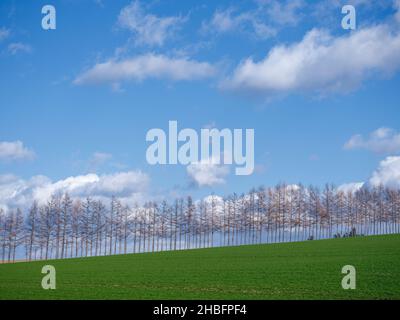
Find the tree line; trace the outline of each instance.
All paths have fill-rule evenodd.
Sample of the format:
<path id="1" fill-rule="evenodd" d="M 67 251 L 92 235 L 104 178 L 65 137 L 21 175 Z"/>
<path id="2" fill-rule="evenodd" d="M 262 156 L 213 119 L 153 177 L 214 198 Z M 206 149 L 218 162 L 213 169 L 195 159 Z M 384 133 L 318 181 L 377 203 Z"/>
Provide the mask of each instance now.
<path id="1" fill-rule="evenodd" d="M 35 201 L 25 213 L 18 208 L 0 211 L 0 252 L 2 262 L 13 262 L 17 259 L 35 260 L 62 259 L 66 258 L 190 249 L 223 246 L 300 241 L 327 238 L 395 233 L 400 233 L 400 191 L 382 187 L 363 188 L 355 192 L 344 192 L 336 189 L 331 185 L 327 185 L 322 189 L 310 186 L 279 184 L 275 187 L 254 189 L 247 193 L 240 195 L 234 194 L 224 198 L 213 195 L 199 201 L 193 201 L 192 197 L 181 198 L 169 203 L 165 201 L 151 201 L 142 206 L 136 205 L 129 207 L 113 196 L 107 204 L 97 198 L 73 199 L 67 194 L 53 195 L 46 204 L 39 204 Z"/>

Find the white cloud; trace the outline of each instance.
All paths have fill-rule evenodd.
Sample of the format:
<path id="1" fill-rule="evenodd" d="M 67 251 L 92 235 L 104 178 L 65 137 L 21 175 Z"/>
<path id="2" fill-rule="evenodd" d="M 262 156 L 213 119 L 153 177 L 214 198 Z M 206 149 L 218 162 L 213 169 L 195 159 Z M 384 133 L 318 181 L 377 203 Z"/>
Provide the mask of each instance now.
<path id="1" fill-rule="evenodd" d="M 400 152 L 400 133 L 397 133 L 394 129 L 382 127 L 374 131 L 370 134 L 368 138 L 364 138 L 362 135 L 358 134 L 351 137 L 344 147 L 346 149 L 363 149 L 372 151 L 376 153 L 396 153 Z"/>
<path id="2" fill-rule="evenodd" d="M 29 160 L 33 159 L 35 155 L 33 151 L 25 147 L 21 141 L 14 141 L 10 142 L 4 141 L 0 141 L 0 160 Z"/>
<path id="3" fill-rule="evenodd" d="M 225 183 L 225 178 L 229 173 L 229 167 L 219 164 L 215 161 L 206 159 L 196 163 L 193 163 L 187 166 L 187 173 L 193 182 L 200 187 L 207 186 L 212 186 Z"/>
<path id="4" fill-rule="evenodd" d="M 40 203 L 45 203 L 53 195 L 67 192 L 72 196 L 78 198 L 89 197 L 106 200 L 112 196 L 118 196 L 125 204 L 132 204 L 137 201 L 141 202 L 145 199 L 149 181 L 149 177 L 144 173 L 140 171 L 129 171 L 106 175 L 90 174 L 70 177 L 59 181 L 53 182 L 48 178 L 44 176 L 35 176 L 28 180 L 21 179 L 12 175 L 0 175 L 0 208 L 15 207 L 25 208 L 31 205 L 32 201 L 36 200 Z"/>
<path id="5" fill-rule="evenodd" d="M 349 192 L 349 191 L 354 192 L 364 187 L 377 187 L 381 186 L 393 189 L 400 189 L 400 156 L 389 156 L 382 160 L 379 164 L 378 168 L 374 171 L 370 177 L 365 183 L 363 182 L 350 183 L 344 184 L 338 187 L 338 191 Z"/>
<path id="6" fill-rule="evenodd" d="M 340 185 L 337 189 L 337 191 L 341 192 L 346 193 L 346 194 L 350 192 L 353 193 L 359 190 L 363 187 L 365 183 L 363 182 L 356 182 L 352 183 L 348 183 Z"/>
<path id="7" fill-rule="evenodd" d="M 320 93 L 333 92 L 348 92 L 358 87 L 362 82 L 372 74 L 389 75 L 396 72 L 400 66 L 400 34 L 387 25 L 382 24 L 362 29 L 341 37 L 334 37 L 322 30 L 314 29 L 307 33 L 301 41 L 288 46 L 280 45 L 272 48 L 264 59 L 257 62 L 250 57 L 243 61 L 234 71 L 231 77 L 225 80 L 222 84 L 223 88 L 256 92 L 263 94 L 299 92 L 316 92 Z"/>
<path id="8" fill-rule="evenodd" d="M 294 26 L 298 24 L 301 18 L 299 11 L 307 4 L 302 0 L 293 0 L 285 1 L 269 0 L 259 1 L 259 2 L 264 4 L 269 18 L 278 24 L 283 25 Z"/>
<path id="9" fill-rule="evenodd" d="M 99 152 L 95 152 L 92 156 L 89 162 L 89 165 L 92 170 L 95 170 L 97 167 L 102 165 L 108 161 L 112 159 L 112 155 L 108 153 Z"/>
<path id="10" fill-rule="evenodd" d="M 164 55 L 146 54 L 145 55 L 137 56 L 133 58 L 120 61 L 110 60 L 106 62 L 97 64 L 87 71 L 77 77 L 74 81 L 75 84 L 92 84 L 105 82 L 114 83 L 126 80 L 135 80 L 140 81 L 148 78 L 167 79 L 176 81 L 200 79 L 209 77 L 213 75 L 215 71 L 214 67 L 205 62 L 199 62 L 185 58 L 170 58 Z"/>
<path id="11" fill-rule="evenodd" d="M 217 10 L 214 14 L 212 18 L 208 27 L 211 31 L 222 32 L 220 33 L 231 31 L 238 27 L 243 20 L 241 16 L 232 17 L 232 13 L 233 9 L 229 8 L 231 9 L 223 10 Z"/>
<path id="12" fill-rule="evenodd" d="M 29 206 L 33 200 L 33 190 L 37 187 L 51 183 L 47 177 L 41 176 L 36 176 L 28 180 L 24 180 L 10 174 L 6 175 L 0 175 L 0 208 L 6 209 L 16 207 L 25 208 Z"/>
<path id="13" fill-rule="evenodd" d="M 186 19 L 178 16 L 162 17 L 157 17 L 156 15 L 145 13 L 139 1 L 135 1 L 122 9 L 118 18 L 118 24 L 120 27 L 127 28 L 135 34 L 135 44 L 141 45 L 162 46 L 168 38 L 172 37 L 177 29 L 179 29 Z"/>
<path id="14" fill-rule="evenodd" d="M 14 55 L 21 52 L 24 53 L 29 53 L 33 50 L 32 49 L 30 45 L 19 42 L 15 42 L 8 45 L 7 50 L 11 55 Z"/>
<path id="15" fill-rule="evenodd" d="M 215 195 L 209 195 L 207 196 L 206 196 L 202 199 L 203 203 L 207 208 L 207 209 L 209 213 L 212 209 L 214 212 L 214 218 L 218 218 L 218 216 L 220 216 L 224 214 L 224 200 L 221 196 Z M 198 206 L 201 200 L 197 200 L 196 203 Z"/>
<path id="16" fill-rule="evenodd" d="M 400 23 L 400 0 L 394 0 L 393 4 L 395 11 L 396 9 L 395 17 L 396 21 Z"/>
<path id="17" fill-rule="evenodd" d="M 103 0 L 94 0 L 94 3 L 99 6 L 99 7 L 104 8 L 105 5 L 104 4 Z"/>
<path id="18" fill-rule="evenodd" d="M 224 9 L 217 9 L 210 20 L 202 23 L 202 31 L 213 34 L 217 33 L 219 34 L 233 32 L 241 32 L 252 35 L 260 39 L 266 39 L 277 35 L 280 28 L 287 26 L 296 26 L 302 17 L 299 12 L 305 5 L 304 0 L 290 0 L 286 1 L 270 0 L 258 0 L 256 8 L 250 10 L 239 12 L 237 8 L 231 7 Z"/>
<path id="19" fill-rule="evenodd" d="M 4 27 L 0 28 L 0 41 L 2 41 L 9 37 L 10 34 L 10 30 Z"/>
<path id="20" fill-rule="evenodd" d="M 205 33 L 216 34 L 214 33 L 221 34 L 231 32 L 246 32 L 252 34 L 261 39 L 265 39 L 276 35 L 276 29 L 264 23 L 264 19 L 260 17 L 258 11 L 250 11 L 237 14 L 234 8 L 231 7 L 224 10 L 216 10 L 211 20 L 202 24 L 202 32 Z"/>
<path id="21" fill-rule="evenodd" d="M 379 166 L 373 173 L 369 181 L 369 185 L 374 186 L 378 186 L 382 185 L 386 187 L 396 189 L 400 189 L 400 156 L 390 156 L 380 162 Z"/>

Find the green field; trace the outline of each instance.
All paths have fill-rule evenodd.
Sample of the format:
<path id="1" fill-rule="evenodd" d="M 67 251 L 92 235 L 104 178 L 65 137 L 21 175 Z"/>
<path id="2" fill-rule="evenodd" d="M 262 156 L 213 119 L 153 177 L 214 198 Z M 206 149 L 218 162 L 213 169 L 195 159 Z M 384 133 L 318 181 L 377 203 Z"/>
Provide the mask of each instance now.
<path id="1" fill-rule="evenodd" d="M 400 235 L 390 235 L 291 243 L 247 246 L 168 252 L 48 261 L 0 265 L 0 299 L 400 299 Z M 57 289 L 49 291 L 41 289 L 41 267 L 47 264 L 55 265 L 57 272 Z M 344 265 L 355 265 L 357 272 L 357 290 L 342 290 L 341 285 L 341 270 Z"/>

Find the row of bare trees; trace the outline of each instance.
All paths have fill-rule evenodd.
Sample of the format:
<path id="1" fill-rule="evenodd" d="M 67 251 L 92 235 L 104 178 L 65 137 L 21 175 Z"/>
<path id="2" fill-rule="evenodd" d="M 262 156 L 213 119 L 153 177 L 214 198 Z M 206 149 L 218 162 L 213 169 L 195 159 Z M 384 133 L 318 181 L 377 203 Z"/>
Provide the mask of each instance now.
<path id="1" fill-rule="evenodd" d="M 307 188 L 300 185 L 291 186 L 280 184 L 273 188 L 253 190 L 246 194 L 240 195 L 235 194 L 223 199 L 217 196 L 211 196 L 195 203 L 190 196 L 184 199 L 177 199 L 173 203 L 161 202 L 150 202 L 143 206 L 129 207 L 113 197 L 107 205 L 98 199 L 72 200 L 68 194 L 53 196 L 46 204 L 40 205 L 35 201 L 26 213 L 19 209 L 0 210 L 0 253 L 2 262 L 12 262 L 18 259 L 34 260 L 39 259 L 61 259 L 65 258 L 188 249 L 221 246 L 298 241 L 349 236 L 396 233 L 400 233 L 400 191 L 382 187 L 364 188 L 356 192 L 341 192 L 329 184 L 322 190 L 311 186 Z"/>

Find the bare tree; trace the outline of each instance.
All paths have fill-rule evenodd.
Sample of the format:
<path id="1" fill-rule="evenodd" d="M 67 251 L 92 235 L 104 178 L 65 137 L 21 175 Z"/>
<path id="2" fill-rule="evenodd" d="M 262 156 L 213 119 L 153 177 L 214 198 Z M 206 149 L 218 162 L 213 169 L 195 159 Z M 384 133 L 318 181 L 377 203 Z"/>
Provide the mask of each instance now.
<path id="1" fill-rule="evenodd" d="M 35 244 L 36 244 L 36 237 L 38 232 L 37 230 L 37 226 L 39 217 L 38 210 L 38 206 L 37 201 L 34 201 L 32 206 L 27 217 L 26 229 L 27 235 L 27 240 L 28 238 L 27 245 L 28 249 L 27 250 L 28 254 L 27 255 L 28 260 L 30 261 L 32 260 L 32 256 Z"/>
<path id="2" fill-rule="evenodd" d="M 42 205 L 33 202 L 25 217 L 19 208 L 0 209 L 0 248 L 2 261 L 14 262 L 21 253 L 20 247 L 24 245 L 26 260 L 106 255 L 121 253 L 128 254 L 128 246 L 132 245 L 132 252 L 150 252 L 246 244 L 293 241 L 362 235 L 396 233 L 400 233 L 400 191 L 381 186 L 345 193 L 328 184 L 321 193 L 317 187 L 309 186 L 279 184 L 268 189 L 260 188 L 239 196 L 235 194 L 223 199 L 213 195 L 196 202 L 189 196 L 185 199 L 177 199 L 171 206 L 166 200 L 159 203 L 153 201 L 140 206 L 136 204 L 132 210 L 115 197 L 112 198 L 108 208 L 99 200 L 94 200 L 88 197 L 84 201 L 71 199 L 68 194 L 51 196 L 48 202 Z"/>

